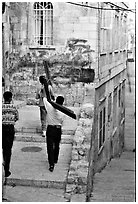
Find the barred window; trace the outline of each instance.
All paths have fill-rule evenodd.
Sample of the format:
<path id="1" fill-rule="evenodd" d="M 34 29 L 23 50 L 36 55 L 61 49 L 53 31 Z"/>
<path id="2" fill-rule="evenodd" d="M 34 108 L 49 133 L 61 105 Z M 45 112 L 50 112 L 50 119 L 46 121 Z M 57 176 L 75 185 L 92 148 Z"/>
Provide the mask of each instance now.
<path id="1" fill-rule="evenodd" d="M 122 90 L 121 97 L 121 104 L 122 114 L 122 118 L 126 117 L 125 116 L 125 80 L 122 84 L 122 88 L 121 92 Z"/>
<path id="2" fill-rule="evenodd" d="M 112 95 L 111 92 L 108 98 L 108 123 L 110 121 L 112 108 Z"/>
<path id="3" fill-rule="evenodd" d="M 116 88 L 113 93 L 113 127 L 114 129 L 117 125 L 117 88 Z"/>
<path id="4" fill-rule="evenodd" d="M 100 112 L 99 117 L 99 150 L 100 148 L 103 144 L 105 140 L 105 130 L 106 118 L 106 114 L 105 110 L 106 110 L 104 106 Z"/>
<path id="5" fill-rule="evenodd" d="M 35 2 L 34 5 L 35 23 L 35 34 L 34 39 L 35 37 L 35 43 L 39 45 L 53 45 L 53 6 L 51 2 Z"/>
<path id="6" fill-rule="evenodd" d="M 118 97 L 118 106 L 121 107 L 121 86 L 119 86 Z"/>

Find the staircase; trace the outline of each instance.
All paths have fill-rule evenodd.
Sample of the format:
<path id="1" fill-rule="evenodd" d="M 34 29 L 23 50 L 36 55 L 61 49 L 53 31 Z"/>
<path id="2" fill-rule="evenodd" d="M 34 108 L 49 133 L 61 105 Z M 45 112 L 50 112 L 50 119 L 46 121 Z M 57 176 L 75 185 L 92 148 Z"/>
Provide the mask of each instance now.
<path id="1" fill-rule="evenodd" d="M 128 62 L 127 76 L 126 85 L 126 94 L 125 98 L 126 102 L 126 113 L 125 130 L 125 150 L 131 150 L 135 149 L 135 62 L 129 61 Z"/>

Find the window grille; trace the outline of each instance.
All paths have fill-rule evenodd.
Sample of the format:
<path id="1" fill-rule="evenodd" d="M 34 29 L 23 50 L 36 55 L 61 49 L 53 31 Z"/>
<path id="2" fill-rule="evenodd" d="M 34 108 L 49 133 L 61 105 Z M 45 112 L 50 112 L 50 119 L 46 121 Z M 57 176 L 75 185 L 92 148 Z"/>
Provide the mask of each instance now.
<path id="1" fill-rule="evenodd" d="M 117 88 L 116 88 L 113 93 L 113 127 L 114 129 L 117 125 Z"/>
<path id="2" fill-rule="evenodd" d="M 53 6 L 51 2 L 35 2 L 34 5 L 35 24 L 35 37 L 34 35 L 35 44 L 40 45 L 53 45 Z"/>
<path id="3" fill-rule="evenodd" d="M 121 86 L 119 86 L 118 97 L 118 106 L 121 107 Z"/>
<path id="4" fill-rule="evenodd" d="M 122 118 L 126 117 L 125 116 L 125 80 L 122 84 L 122 88 L 121 92 L 122 90 L 121 99 L 121 104 L 122 114 Z"/>
<path id="5" fill-rule="evenodd" d="M 111 92 L 108 98 L 108 123 L 110 121 L 112 108 L 112 95 Z"/>
<path id="6" fill-rule="evenodd" d="M 106 116 L 106 110 L 104 106 L 100 112 L 99 117 L 99 150 L 103 144 L 105 140 L 105 130 Z"/>

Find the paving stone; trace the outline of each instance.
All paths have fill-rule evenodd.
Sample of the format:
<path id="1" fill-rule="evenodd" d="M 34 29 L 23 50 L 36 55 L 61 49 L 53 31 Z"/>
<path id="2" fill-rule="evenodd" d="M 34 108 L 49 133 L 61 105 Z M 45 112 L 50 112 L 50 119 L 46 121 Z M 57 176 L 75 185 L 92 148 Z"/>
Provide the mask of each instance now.
<path id="1" fill-rule="evenodd" d="M 14 187 L 10 186 L 6 186 L 6 197 L 8 198 L 9 202 L 66 202 L 66 200 L 68 199 L 64 198 L 64 193 L 62 189 L 48 188 L 29 187 L 25 186 L 16 186 Z"/>
<path id="2" fill-rule="evenodd" d="M 99 173 L 95 174 L 93 191 L 92 195 L 93 195 L 90 200 L 90 202 L 134 202 L 135 200 L 135 153 L 128 151 L 124 151 L 126 152 L 123 152 L 120 158 L 115 158 L 111 160 L 108 166 L 106 166 L 104 170 L 103 170 Z"/>

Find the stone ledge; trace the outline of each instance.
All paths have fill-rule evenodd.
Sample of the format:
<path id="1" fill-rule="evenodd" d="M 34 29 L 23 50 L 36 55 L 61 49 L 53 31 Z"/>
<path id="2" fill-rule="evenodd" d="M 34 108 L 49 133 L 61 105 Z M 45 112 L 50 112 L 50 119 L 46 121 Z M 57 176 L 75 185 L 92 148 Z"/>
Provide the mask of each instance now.
<path id="1" fill-rule="evenodd" d="M 62 189 L 66 189 L 65 188 L 66 181 L 62 182 L 58 181 L 48 181 L 44 180 L 24 179 L 11 178 L 7 178 L 7 182 L 6 185 L 9 185 L 14 187 L 15 186 L 29 186 L 34 187 L 32 186 L 37 187 L 52 188 Z"/>
<path id="2" fill-rule="evenodd" d="M 32 134 L 41 135 L 41 129 L 35 128 L 29 128 L 22 127 L 18 128 L 15 128 L 15 131 L 18 136 L 18 134 L 20 135 L 23 134 L 21 135 L 26 134 Z M 75 130 L 64 129 L 63 127 L 62 132 L 62 134 L 65 135 L 74 135 L 75 131 Z"/>
<path id="3" fill-rule="evenodd" d="M 31 134 L 29 137 L 28 134 L 16 134 L 15 137 L 15 141 L 30 142 L 36 142 L 45 143 L 46 140 L 44 136 L 43 138 L 42 136 L 37 134 L 35 135 L 36 134 Z M 74 135 L 68 135 L 70 136 L 66 135 L 62 135 L 61 142 L 61 144 L 72 144 L 73 136 Z"/>

